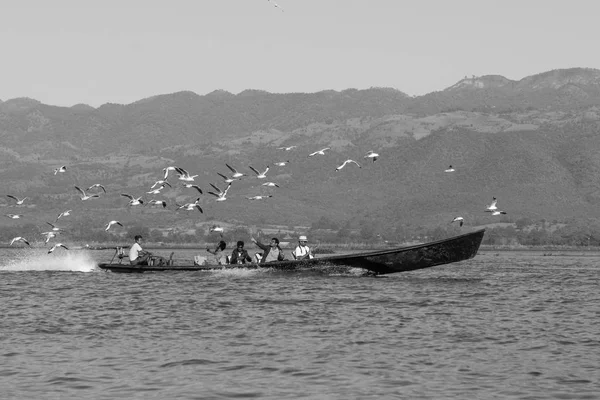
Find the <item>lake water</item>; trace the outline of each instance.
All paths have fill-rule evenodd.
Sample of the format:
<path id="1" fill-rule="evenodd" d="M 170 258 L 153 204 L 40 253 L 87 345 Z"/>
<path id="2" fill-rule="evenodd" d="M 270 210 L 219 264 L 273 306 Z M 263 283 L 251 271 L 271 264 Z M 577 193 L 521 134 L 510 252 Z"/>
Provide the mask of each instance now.
<path id="1" fill-rule="evenodd" d="M 563 253 L 554 255 L 531 252 L 481 252 L 473 260 L 419 271 L 376 277 L 362 276 L 354 271 L 338 275 L 241 271 L 118 274 L 96 270 L 95 261 L 110 259 L 110 252 L 60 251 L 47 255 L 45 249 L 0 249 L 0 346 L 0 388 L 4 399 L 232 399 L 249 398 L 272 399 L 600 399 L 600 256 Z"/>

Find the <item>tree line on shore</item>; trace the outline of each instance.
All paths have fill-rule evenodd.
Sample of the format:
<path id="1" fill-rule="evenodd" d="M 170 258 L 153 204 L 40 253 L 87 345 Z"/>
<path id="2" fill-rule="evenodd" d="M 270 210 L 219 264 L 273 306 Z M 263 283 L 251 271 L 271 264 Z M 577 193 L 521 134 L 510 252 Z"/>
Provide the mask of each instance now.
<path id="1" fill-rule="evenodd" d="M 299 235 L 309 235 L 311 243 L 325 243 L 343 245 L 398 246 L 409 243 L 434 241 L 457 235 L 470 229 L 453 224 L 434 227 L 426 227 L 399 225 L 391 232 L 378 232 L 377 227 L 364 220 L 358 221 L 349 220 L 342 224 L 322 216 L 307 229 L 299 230 L 293 226 L 276 230 L 265 225 L 264 230 L 238 226 L 226 229 L 222 234 L 213 232 L 206 228 L 179 230 L 168 230 L 150 227 L 140 224 L 135 224 L 119 230 L 111 231 L 92 229 L 85 223 L 73 224 L 69 229 L 52 240 L 57 242 L 96 243 L 111 243 L 128 244 L 137 233 L 143 235 L 147 243 L 161 243 L 175 245 L 203 245 L 207 243 L 215 243 L 222 239 L 231 244 L 238 240 L 249 242 L 251 237 L 266 241 L 271 237 L 277 237 L 282 241 L 296 242 Z M 482 244 L 496 246 L 600 246 L 600 223 L 594 220 L 576 220 L 560 223 L 556 221 L 548 222 L 544 220 L 535 221 L 525 218 L 498 226 L 488 226 Z M 26 224 L 19 226 L 4 227 L 0 232 L 0 242 L 8 244 L 15 236 L 23 236 L 33 243 L 45 240 L 40 227 L 34 224 Z"/>

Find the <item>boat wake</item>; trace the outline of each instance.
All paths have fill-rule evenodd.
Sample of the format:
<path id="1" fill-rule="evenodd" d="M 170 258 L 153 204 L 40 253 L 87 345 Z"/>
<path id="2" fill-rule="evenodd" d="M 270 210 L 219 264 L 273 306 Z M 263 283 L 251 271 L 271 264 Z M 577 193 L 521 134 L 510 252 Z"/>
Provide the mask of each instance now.
<path id="1" fill-rule="evenodd" d="M 0 271 L 62 271 L 85 272 L 90 272 L 96 269 L 97 264 L 90 253 L 86 252 L 68 252 L 57 254 L 56 253 L 48 254 L 46 249 L 39 249 L 39 251 L 27 249 L 27 251 L 16 253 L 16 257 L 7 261 L 6 264 L 0 264 Z"/>

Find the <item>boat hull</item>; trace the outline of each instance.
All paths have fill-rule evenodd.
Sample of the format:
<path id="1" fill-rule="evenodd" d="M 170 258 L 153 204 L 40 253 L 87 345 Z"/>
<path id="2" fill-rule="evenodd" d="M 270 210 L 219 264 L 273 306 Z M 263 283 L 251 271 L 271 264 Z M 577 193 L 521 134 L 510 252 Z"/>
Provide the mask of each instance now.
<path id="1" fill-rule="evenodd" d="M 97 265 L 102 269 L 114 272 L 133 273 L 156 271 L 198 271 L 223 270 L 239 268 L 248 269 L 266 268 L 284 271 L 306 271 L 323 270 L 333 267 L 360 268 L 377 275 L 396 273 L 417 270 L 466 260 L 472 258 L 476 255 L 484 235 L 485 229 L 472 232 L 433 242 L 411 246 L 346 255 L 338 255 L 319 257 L 308 260 L 290 260 L 261 264 L 254 263 L 231 265 L 195 265 L 191 263 L 187 265 L 150 266 L 146 265 L 134 266 L 123 263 L 102 263 Z"/>

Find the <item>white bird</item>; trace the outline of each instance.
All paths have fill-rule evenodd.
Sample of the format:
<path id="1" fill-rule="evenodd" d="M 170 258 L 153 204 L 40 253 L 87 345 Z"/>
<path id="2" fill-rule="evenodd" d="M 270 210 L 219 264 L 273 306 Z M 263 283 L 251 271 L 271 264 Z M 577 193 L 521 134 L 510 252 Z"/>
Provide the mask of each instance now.
<path id="1" fill-rule="evenodd" d="M 165 168 L 163 168 L 164 175 L 163 180 L 166 180 L 168 176 L 169 171 L 177 171 L 178 167 L 174 166 L 169 166 Z"/>
<path id="2" fill-rule="evenodd" d="M 253 167 L 251 166 L 248 167 L 256 174 L 258 179 L 262 179 L 266 178 L 266 175 L 270 168 L 268 165 L 263 173 L 260 172 Z"/>
<path id="3" fill-rule="evenodd" d="M 10 245 L 12 246 L 14 242 L 20 241 L 30 246 L 30 244 L 25 238 L 18 236 L 20 237 L 16 237 L 11 240 Z"/>
<path id="4" fill-rule="evenodd" d="M 194 181 L 194 178 L 198 176 L 199 175 L 190 175 L 190 173 L 184 169 L 179 167 L 177 167 L 176 170 L 179 174 L 179 175 L 178 179 L 183 181 L 190 182 Z"/>
<path id="5" fill-rule="evenodd" d="M 123 193 L 120 195 L 129 198 L 130 200 L 128 203 L 128 205 L 132 206 L 139 205 L 144 203 L 141 196 L 137 198 L 135 198 L 131 195 Z"/>
<path id="6" fill-rule="evenodd" d="M 199 204 L 198 205 L 200 198 L 197 198 L 195 202 L 193 203 L 187 203 L 182 205 L 178 205 L 177 211 L 178 210 L 183 209 L 186 211 L 192 211 L 196 209 L 201 213 L 203 213 L 203 211 Z"/>
<path id="7" fill-rule="evenodd" d="M 486 211 L 492 211 L 497 210 L 497 200 L 494 196 L 492 202 L 488 207 L 487 205 Z"/>
<path id="8" fill-rule="evenodd" d="M 57 175 L 58 173 L 62 173 L 66 172 L 67 168 L 65 165 L 63 165 L 58 168 L 54 169 L 54 175 Z"/>
<path id="9" fill-rule="evenodd" d="M 308 157 L 310 157 L 314 156 L 318 154 L 321 155 L 325 155 L 325 151 L 330 150 L 330 148 L 328 147 L 322 149 L 309 154 Z"/>
<path id="10" fill-rule="evenodd" d="M 90 191 L 91 189 L 98 188 L 102 189 L 105 194 L 106 192 L 106 191 L 105 187 L 101 184 L 97 184 L 99 183 L 95 184 L 94 184 L 87 188 L 87 191 Z"/>
<path id="11" fill-rule="evenodd" d="M 171 187 L 171 185 L 165 180 L 158 180 L 152 185 L 150 189 L 153 189 L 158 186 L 164 186 L 166 184 Z"/>
<path id="12" fill-rule="evenodd" d="M 185 184 L 184 182 L 183 186 L 186 188 L 191 188 L 195 189 L 201 194 L 203 194 L 203 192 L 199 186 L 198 185 L 190 184 Z"/>
<path id="13" fill-rule="evenodd" d="M 224 231 L 225 230 L 221 227 L 216 225 L 213 225 L 209 230 L 209 232 L 214 232 L 223 233 Z"/>
<path id="14" fill-rule="evenodd" d="M 58 227 L 51 223 L 47 222 L 46 223 L 51 226 L 52 230 L 53 231 L 58 232 L 63 230 L 63 229 Z"/>
<path id="15" fill-rule="evenodd" d="M 363 157 L 366 158 L 371 158 L 373 163 L 374 162 L 375 162 L 379 156 L 379 154 L 372 151 L 368 151 L 368 153 Z"/>
<path id="16" fill-rule="evenodd" d="M 462 217 L 455 217 L 451 222 L 451 223 L 455 222 L 459 222 L 459 226 L 461 226 L 462 227 L 464 222 L 464 218 Z"/>
<path id="17" fill-rule="evenodd" d="M 336 168 L 336 171 L 339 171 L 343 168 L 349 163 L 353 163 L 357 165 L 360 169 L 361 168 L 360 164 L 353 160 L 349 159 L 345 161 L 342 164 Z"/>
<path id="18" fill-rule="evenodd" d="M 225 183 L 230 183 L 236 180 L 236 179 L 229 177 L 226 176 L 220 173 L 216 173 L 223 178 Z"/>
<path id="19" fill-rule="evenodd" d="M 231 170 L 232 174 L 232 178 L 240 178 L 244 176 L 246 176 L 247 175 L 239 172 L 234 168 L 227 164 L 224 164 Z"/>
<path id="20" fill-rule="evenodd" d="M 284 12 L 283 8 L 276 3 L 276 2 L 272 0 L 268 0 L 268 2 L 272 4 L 274 7 L 278 8 L 283 12 Z"/>
<path id="21" fill-rule="evenodd" d="M 68 211 L 61 212 L 57 217 L 55 221 L 56 223 L 61 217 L 68 216 L 69 216 L 72 211 L 73 210 L 66 210 Z"/>
<path id="22" fill-rule="evenodd" d="M 284 166 L 288 164 L 289 162 L 289 160 L 286 161 L 276 162 L 273 164 L 276 166 Z"/>
<path id="23" fill-rule="evenodd" d="M 215 184 L 210 183 L 210 185 L 219 193 L 217 193 L 210 191 L 208 193 L 213 195 L 213 196 L 217 197 L 216 201 L 225 201 L 227 193 L 231 186 L 230 182 L 224 191 L 223 191 L 214 185 Z"/>
<path id="24" fill-rule="evenodd" d="M 118 221 L 114 220 L 111 220 L 107 225 L 105 229 L 105 231 L 108 231 L 112 225 L 118 225 L 122 227 L 124 226 Z"/>
<path id="25" fill-rule="evenodd" d="M 83 201 L 88 200 L 92 198 L 99 197 L 99 195 L 97 194 L 87 195 L 85 191 L 77 186 L 75 186 L 75 190 L 76 188 L 81 194 L 81 200 Z"/>
<path id="26" fill-rule="evenodd" d="M 53 246 L 53 247 L 49 249 L 48 254 L 52 253 L 56 248 L 61 247 L 67 250 L 68 250 L 68 247 L 61 243 L 58 243 Z"/>
<path id="27" fill-rule="evenodd" d="M 155 189 L 153 189 L 145 193 L 152 194 L 160 194 L 160 192 L 166 187 L 163 185 Z"/>
<path id="28" fill-rule="evenodd" d="M 455 170 L 452 166 L 451 164 L 446 170 L 445 168 L 445 172 L 454 172 Z"/>
<path id="29" fill-rule="evenodd" d="M 6 214 L 4 215 L 12 219 L 18 219 L 24 216 L 20 214 Z"/>
<path id="30" fill-rule="evenodd" d="M 490 212 L 492 216 L 495 216 L 503 214 L 508 214 L 505 211 L 495 210 L 494 211 L 490 210 L 486 210 L 486 212 Z"/>
<path id="31" fill-rule="evenodd" d="M 16 201 L 16 205 L 23 205 L 24 201 L 29 197 L 25 197 L 21 199 L 19 199 L 16 197 L 12 195 L 6 195 L 6 196 L 15 200 Z"/>
<path id="32" fill-rule="evenodd" d="M 262 186 L 275 187 L 280 187 L 279 185 L 273 182 L 265 182 L 267 183 L 263 183 Z"/>
<path id="33" fill-rule="evenodd" d="M 255 196 L 247 197 L 247 199 L 252 200 L 260 200 L 265 199 L 273 196 L 271 195 L 257 195 Z"/>
<path id="34" fill-rule="evenodd" d="M 61 233 L 59 232 L 54 231 L 50 231 L 48 232 L 42 232 L 41 234 L 45 236 L 46 238 L 45 243 L 46 245 L 49 241 L 51 239 L 55 237 Z"/>
<path id="35" fill-rule="evenodd" d="M 297 146 L 293 145 L 295 146 L 281 147 L 280 147 L 276 149 L 287 151 L 289 151 L 297 147 Z"/>
<path id="36" fill-rule="evenodd" d="M 148 201 L 148 205 L 162 205 L 163 208 L 166 208 L 167 204 L 166 201 L 158 200 L 153 200 L 155 199 Z"/>

